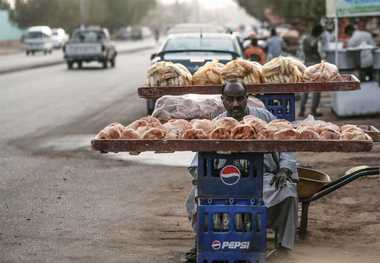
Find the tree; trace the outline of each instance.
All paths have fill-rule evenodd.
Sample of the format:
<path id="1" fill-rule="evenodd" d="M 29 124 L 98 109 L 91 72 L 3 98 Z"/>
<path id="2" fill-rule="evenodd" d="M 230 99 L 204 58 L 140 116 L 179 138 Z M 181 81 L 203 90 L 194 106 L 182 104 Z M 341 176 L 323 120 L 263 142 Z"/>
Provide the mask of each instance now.
<path id="1" fill-rule="evenodd" d="M 5 0 L 0 0 L 0 10 L 9 10 L 10 8 L 10 7 L 9 3 Z"/>
<path id="2" fill-rule="evenodd" d="M 16 0 L 14 13 L 10 18 L 21 27 L 27 27 L 35 25 L 47 25 L 51 27 L 61 27 L 69 31 L 77 27 L 81 24 L 80 4 L 80 0 Z M 108 27 L 111 31 L 119 29 L 121 27 L 140 22 L 150 9 L 155 6 L 156 2 L 155 0 L 85 0 L 85 14 L 84 21 L 86 25 L 98 25 Z"/>
<path id="3" fill-rule="evenodd" d="M 318 21 L 325 15 L 325 0 L 262 0 L 237 0 L 240 6 L 244 8 L 248 13 L 262 21 L 266 19 L 264 14 L 266 9 L 271 9 L 274 14 L 284 17 L 284 18 L 287 23 L 291 23 L 296 20 L 301 21 L 299 20 L 311 22 Z"/>

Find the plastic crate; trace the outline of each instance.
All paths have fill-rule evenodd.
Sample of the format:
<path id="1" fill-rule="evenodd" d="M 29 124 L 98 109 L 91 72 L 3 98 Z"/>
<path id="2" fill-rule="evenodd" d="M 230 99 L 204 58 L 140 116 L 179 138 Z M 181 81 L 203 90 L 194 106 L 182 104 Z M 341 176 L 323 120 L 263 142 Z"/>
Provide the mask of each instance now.
<path id="1" fill-rule="evenodd" d="M 197 262 L 207 263 L 222 262 L 248 262 L 253 263 L 260 262 L 264 262 L 266 245 L 266 235 L 267 209 L 263 206 L 254 206 L 237 203 L 233 205 L 214 204 L 212 205 L 198 205 L 198 220 L 197 238 Z"/>
<path id="2" fill-rule="evenodd" d="M 291 122 L 295 120 L 295 95 L 293 94 L 264 94 L 260 95 L 256 95 L 265 105 L 267 109 L 268 110 L 279 119 L 285 119 Z"/>
<path id="3" fill-rule="evenodd" d="M 250 200 L 255 200 L 255 204 L 262 204 L 263 180 L 263 154 L 247 153 L 222 154 L 210 153 L 199 153 L 198 158 L 198 179 L 197 183 L 198 191 L 198 197 L 204 199 L 210 198 L 217 199 L 243 198 Z"/>

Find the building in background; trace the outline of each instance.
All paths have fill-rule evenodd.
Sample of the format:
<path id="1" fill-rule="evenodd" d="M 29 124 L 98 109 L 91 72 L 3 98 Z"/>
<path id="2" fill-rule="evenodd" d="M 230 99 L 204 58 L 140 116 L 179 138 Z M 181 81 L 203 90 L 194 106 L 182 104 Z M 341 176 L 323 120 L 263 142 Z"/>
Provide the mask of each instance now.
<path id="1" fill-rule="evenodd" d="M 0 10 L 0 41 L 5 41 L 18 40 L 20 39 L 22 34 L 23 34 L 23 30 L 19 29 L 15 24 L 11 22 L 9 18 L 9 14 L 7 10 Z"/>

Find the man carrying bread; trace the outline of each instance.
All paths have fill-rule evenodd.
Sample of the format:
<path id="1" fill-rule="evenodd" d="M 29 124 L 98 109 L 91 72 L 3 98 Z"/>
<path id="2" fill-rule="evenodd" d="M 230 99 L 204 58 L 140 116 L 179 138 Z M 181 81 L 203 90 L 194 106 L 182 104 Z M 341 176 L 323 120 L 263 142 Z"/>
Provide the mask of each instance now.
<path id="1" fill-rule="evenodd" d="M 295 239 L 297 224 L 297 188 L 298 176 L 296 166 L 296 160 L 293 153 L 270 153 L 264 155 L 263 197 L 265 206 L 268 208 L 268 225 L 278 233 L 278 244 L 280 249 L 285 251 L 293 249 Z M 247 101 L 248 97 L 246 88 L 244 84 L 238 81 L 230 81 L 223 86 L 222 95 L 222 101 L 227 112 L 225 112 L 215 118 L 231 117 L 241 122 L 245 116 L 251 115 L 268 122 L 277 118 L 267 110 L 263 108 L 247 107 Z M 196 213 L 197 209 L 195 200 L 196 194 L 196 186 L 194 186 L 188 197 L 186 203 L 187 212 L 193 226 L 195 226 Z M 197 179 L 197 169 L 198 155 L 196 155 L 191 164 L 189 171 L 194 178 Z M 186 258 L 187 262 L 196 262 L 196 249 L 194 248 L 186 254 Z M 243 163 L 246 161 L 241 159 L 239 167 L 248 167 Z"/>

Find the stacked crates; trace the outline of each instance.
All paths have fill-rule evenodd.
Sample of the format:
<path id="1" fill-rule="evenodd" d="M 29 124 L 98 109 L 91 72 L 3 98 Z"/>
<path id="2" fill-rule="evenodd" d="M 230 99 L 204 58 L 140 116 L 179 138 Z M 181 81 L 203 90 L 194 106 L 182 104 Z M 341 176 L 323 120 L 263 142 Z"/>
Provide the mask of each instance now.
<path id="1" fill-rule="evenodd" d="M 257 95 L 257 96 L 265 105 L 267 109 L 268 110 L 279 119 L 285 119 L 291 122 L 296 120 L 295 119 L 295 97 L 294 93 L 290 94 L 267 94 Z"/>
<path id="2" fill-rule="evenodd" d="M 198 181 L 197 188 L 198 192 L 197 235 L 197 263 L 260 263 L 265 262 L 266 236 L 266 228 L 267 216 L 263 201 L 263 154 L 249 153 L 219 154 L 213 153 L 199 153 L 198 160 Z"/>

